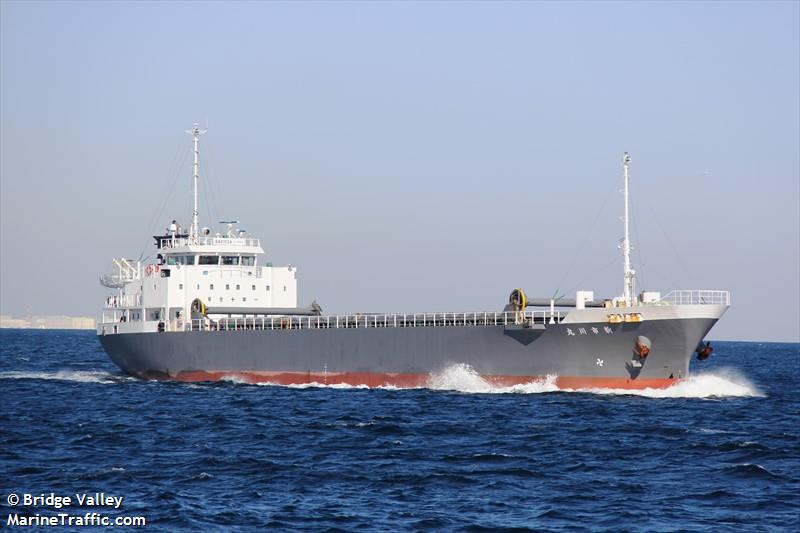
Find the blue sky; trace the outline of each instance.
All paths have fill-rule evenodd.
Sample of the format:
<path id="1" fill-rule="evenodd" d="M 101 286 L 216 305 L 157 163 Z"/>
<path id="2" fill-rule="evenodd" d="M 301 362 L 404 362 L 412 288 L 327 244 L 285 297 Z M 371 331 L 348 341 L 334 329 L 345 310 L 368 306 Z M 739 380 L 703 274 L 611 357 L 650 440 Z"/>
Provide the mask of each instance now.
<path id="1" fill-rule="evenodd" d="M 188 224 L 191 203 L 188 129 L 195 120 L 210 127 L 202 143 L 204 172 L 200 222 L 237 218 L 263 240 L 271 261 L 299 266 L 302 302 L 316 298 L 326 311 L 474 311 L 501 308 L 511 289 L 521 285 L 534 297 L 586 288 L 606 297 L 621 292 L 620 219 L 621 155 L 632 153 L 634 262 L 643 288 L 665 292 L 673 288 L 730 288 L 734 306 L 711 334 L 721 339 L 800 340 L 800 10 L 798 2 L 552 3 L 415 3 L 1 2 L 0 9 L 0 311 L 5 314 L 97 315 L 104 293 L 97 280 L 113 257 L 149 255 L 150 237 L 175 217 Z"/>

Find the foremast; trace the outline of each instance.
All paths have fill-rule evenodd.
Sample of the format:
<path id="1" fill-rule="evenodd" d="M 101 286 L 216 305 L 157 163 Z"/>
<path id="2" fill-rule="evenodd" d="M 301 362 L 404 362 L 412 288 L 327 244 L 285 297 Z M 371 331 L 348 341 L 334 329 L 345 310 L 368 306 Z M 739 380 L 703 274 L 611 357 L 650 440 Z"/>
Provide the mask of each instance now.
<path id="1" fill-rule="evenodd" d="M 635 297 L 635 272 L 631 267 L 630 253 L 631 249 L 631 245 L 629 231 L 629 171 L 630 155 L 625 151 L 623 158 L 624 182 L 623 194 L 624 198 L 624 212 L 623 216 L 624 234 L 622 242 L 624 281 L 623 297 L 625 305 L 629 307 L 633 305 Z"/>
<path id="2" fill-rule="evenodd" d="M 201 130 L 196 122 L 191 130 L 185 131 L 192 136 L 193 144 L 193 204 L 192 219 L 189 238 L 190 243 L 196 243 L 199 237 L 198 204 L 199 170 L 199 141 L 200 135 L 205 134 L 207 130 Z"/>

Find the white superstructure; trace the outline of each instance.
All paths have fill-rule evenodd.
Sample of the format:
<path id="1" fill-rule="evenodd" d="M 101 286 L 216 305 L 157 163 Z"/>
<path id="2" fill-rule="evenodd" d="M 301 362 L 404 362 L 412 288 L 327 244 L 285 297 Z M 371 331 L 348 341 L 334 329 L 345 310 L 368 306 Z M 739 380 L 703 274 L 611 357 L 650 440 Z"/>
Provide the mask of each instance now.
<path id="1" fill-rule="evenodd" d="M 114 259 L 112 273 L 101 277 L 101 283 L 117 292 L 107 298 L 98 327 L 99 333 L 116 333 L 184 330 L 191 319 L 193 303 L 198 299 L 210 310 L 224 310 L 224 315 L 269 314 L 271 309 L 284 311 L 298 306 L 296 268 L 292 266 L 277 267 L 260 261 L 264 251 L 258 239 L 250 237 L 234 227 L 237 222 L 229 222 L 224 234 L 217 233 L 213 236 L 208 228 L 200 229 L 198 207 L 199 155 L 199 136 L 205 132 L 195 124 L 191 131 L 194 159 L 192 180 L 193 186 L 193 207 L 190 231 L 185 235 L 174 220 L 163 236 L 156 236 L 157 255 L 155 261 L 146 264 L 128 259 Z M 99 331 L 111 327 L 113 331 Z"/>

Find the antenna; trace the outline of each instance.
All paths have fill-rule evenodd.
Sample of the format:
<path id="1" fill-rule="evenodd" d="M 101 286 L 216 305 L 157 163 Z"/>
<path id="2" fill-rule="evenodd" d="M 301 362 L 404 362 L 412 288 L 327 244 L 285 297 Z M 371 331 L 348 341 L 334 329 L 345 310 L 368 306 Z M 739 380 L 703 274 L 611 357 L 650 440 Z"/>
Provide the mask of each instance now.
<path id="1" fill-rule="evenodd" d="M 632 306 L 635 293 L 635 271 L 631 269 L 630 256 L 631 246 L 629 234 L 629 164 L 631 159 L 629 153 L 625 152 L 623 158 L 624 182 L 624 188 L 623 192 L 624 198 L 624 213 L 623 217 L 624 231 L 622 246 L 624 266 L 624 291 L 623 295 L 626 306 Z"/>
<path id="2" fill-rule="evenodd" d="M 220 224 L 225 224 L 227 225 L 227 229 L 226 236 L 229 238 L 233 238 L 234 233 L 233 230 L 233 226 L 234 224 L 238 224 L 240 222 L 237 220 L 231 220 L 227 221 L 220 221 Z"/>
<path id="3" fill-rule="evenodd" d="M 192 136 L 194 160 L 193 165 L 193 203 L 192 220 L 189 239 L 191 243 L 196 243 L 199 236 L 198 227 L 198 198 L 199 176 L 199 139 L 200 135 L 205 134 L 208 130 L 201 130 L 196 122 L 191 130 L 184 131 Z"/>

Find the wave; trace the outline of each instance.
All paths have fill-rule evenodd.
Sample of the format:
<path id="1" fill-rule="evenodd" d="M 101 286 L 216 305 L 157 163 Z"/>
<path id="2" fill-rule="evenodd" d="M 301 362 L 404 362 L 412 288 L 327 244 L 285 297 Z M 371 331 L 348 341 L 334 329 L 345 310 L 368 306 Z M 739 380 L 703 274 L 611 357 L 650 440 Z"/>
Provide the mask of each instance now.
<path id="1" fill-rule="evenodd" d="M 431 374 L 426 388 L 443 391 L 454 391 L 468 393 L 495 394 L 518 393 L 530 394 L 560 391 L 556 384 L 556 375 L 550 375 L 527 383 L 510 386 L 502 386 L 494 384 L 484 378 L 469 365 L 461 363 L 451 365 L 440 372 Z"/>
<path id="2" fill-rule="evenodd" d="M 667 388 L 659 389 L 651 388 L 637 389 L 579 388 L 575 389 L 559 388 L 557 375 L 550 375 L 521 384 L 513 385 L 499 385 L 483 377 L 468 364 L 459 363 L 450 365 L 440 372 L 431 373 L 425 385 L 415 389 L 456 392 L 471 394 L 513 394 L 574 393 L 637 396 L 651 398 L 696 398 L 701 399 L 735 397 L 764 397 L 763 393 L 745 377 L 730 369 L 721 369 L 714 373 L 695 374 Z M 365 384 L 354 385 L 342 383 L 328 384 L 316 382 L 285 385 L 269 382 L 262 382 L 254 385 L 303 389 L 314 388 L 349 389 L 407 390 L 390 385 L 386 386 L 370 387 Z M 227 382 L 235 384 L 246 384 L 246 381 L 230 376 L 222 379 Z"/>
<path id="3" fill-rule="evenodd" d="M 759 389 L 746 378 L 729 369 L 723 369 L 713 373 L 705 373 L 695 374 L 669 387 L 661 389 L 644 389 L 638 390 L 616 389 L 583 389 L 578 392 L 588 392 L 597 394 L 632 395 L 654 398 L 697 398 L 701 399 L 733 397 L 763 397 L 764 395 Z"/>
<path id="4" fill-rule="evenodd" d="M 513 385 L 499 385 L 483 377 L 468 364 L 459 363 L 450 365 L 440 372 L 431 373 L 423 389 L 457 392 L 472 394 L 535 394 L 561 392 L 566 393 L 585 393 L 603 395 L 623 395 L 653 398 L 694 398 L 763 397 L 763 393 L 745 377 L 730 369 L 721 369 L 713 373 L 694 374 L 667 388 L 661 389 L 616 389 L 594 388 L 562 389 L 557 386 L 557 375 L 550 375 L 521 384 Z M 0 379 L 37 379 L 89 383 L 112 384 L 136 379 L 131 377 L 100 371 L 59 370 L 52 372 L 38 372 L 12 371 L 0 372 Z M 299 389 L 316 388 L 345 389 L 370 389 L 367 384 L 353 385 L 340 383 L 330 384 L 314 382 L 305 384 L 282 385 L 271 383 L 258 383 L 257 385 L 275 386 Z M 247 381 L 234 376 L 226 376 L 221 379 L 228 383 L 246 385 Z M 390 385 L 373 387 L 380 390 L 402 390 Z"/>
<path id="5" fill-rule="evenodd" d="M 296 389 L 318 388 L 341 389 L 372 389 L 397 390 L 397 388 L 393 386 L 388 386 L 370 387 L 369 385 L 365 384 L 354 385 L 345 383 L 338 383 L 328 384 L 316 382 L 293 384 L 282 384 L 271 382 L 258 382 L 253 385 L 262 386 L 272 386 Z M 230 380 L 234 383 L 239 383 L 236 381 Z"/>
<path id="6" fill-rule="evenodd" d="M 18 379 L 47 380 L 66 381 L 82 383 L 90 383 L 113 384 L 128 380 L 135 380 L 132 378 L 118 375 L 102 371 L 88 371 L 60 370 L 53 372 L 36 372 L 12 371 L 0 372 L 0 379 Z"/>
<path id="7" fill-rule="evenodd" d="M 428 388 L 435 390 L 444 390 L 471 393 L 503 394 L 508 393 L 531 394 L 558 392 L 572 392 L 611 395 L 629 395 L 653 398 L 711 398 L 734 397 L 763 397 L 763 393 L 747 379 L 731 369 L 723 369 L 713 373 L 696 374 L 667 388 L 659 389 L 606 389 L 594 388 L 562 389 L 557 386 L 557 376 L 551 375 L 523 384 L 511 386 L 500 386 L 493 384 L 481 376 L 471 367 L 465 364 L 455 364 L 438 373 L 431 374 Z"/>

